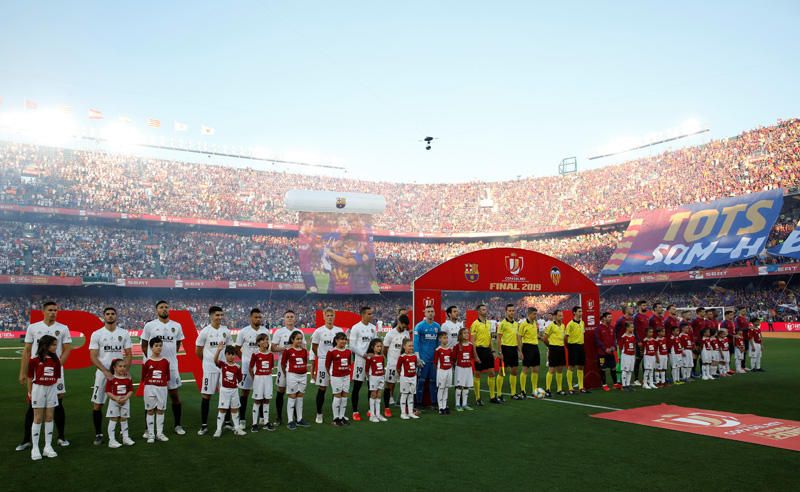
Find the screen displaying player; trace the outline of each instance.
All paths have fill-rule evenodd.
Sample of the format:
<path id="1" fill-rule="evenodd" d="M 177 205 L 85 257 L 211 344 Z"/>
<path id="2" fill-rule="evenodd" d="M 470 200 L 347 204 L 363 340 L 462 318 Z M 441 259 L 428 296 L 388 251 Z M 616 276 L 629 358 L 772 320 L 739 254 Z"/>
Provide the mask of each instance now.
<path id="1" fill-rule="evenodd" d="M 301 273 L 307 291 L 311 293 L 332 294 L 371 294 L 380 292 L 377 277 L 371 219 L 369 215 L 361 214 L 350 214 L 299 212 L 300 226 L 298 238 L 298 253 Z"/>

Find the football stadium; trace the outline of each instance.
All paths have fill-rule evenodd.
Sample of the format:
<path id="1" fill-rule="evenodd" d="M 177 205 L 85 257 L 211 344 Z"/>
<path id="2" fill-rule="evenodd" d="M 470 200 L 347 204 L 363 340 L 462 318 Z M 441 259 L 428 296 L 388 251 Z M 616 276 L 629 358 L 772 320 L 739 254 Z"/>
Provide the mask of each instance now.
<path id="1" fill-rule="evenodd" d="M 382 5 L 307 3 L 145 4 L 8 5 L 1 39 L 6 62 L 0 84 L 0 411 L 3 490 L 55 487 L 66 490 L 219 488 L 461 490 L 479 488 L 578 490 L 770 490 L 800 487 L 793 464 L 800 449 L 800 307 L 800 106 L 796 96 L 799 4 L 574 4 L 559 6 L 509 2 L 495 7 L 469 3 Z"/>

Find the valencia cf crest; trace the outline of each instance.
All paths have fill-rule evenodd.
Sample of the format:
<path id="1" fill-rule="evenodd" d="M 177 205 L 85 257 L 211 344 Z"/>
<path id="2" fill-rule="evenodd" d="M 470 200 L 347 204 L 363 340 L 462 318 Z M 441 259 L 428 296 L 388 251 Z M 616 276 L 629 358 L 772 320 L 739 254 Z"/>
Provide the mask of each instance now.
<path id="1" fill-rule="evenodd" d="M 474 263 L 465 263 L 465 269 L 464 273 L 465 279 L 469 282 L 474 282 L 478 281 L 479 277 L 478 264 Z"/>
<path id="2" fill-rule="evenodd" d="M 561 273 L 559 268 L 557 267 L 553 267 L 550 271 L 550 277 L 554 285 L 556 286 L 560 283 L 561 277 Z"/>
<path id="3" fill-rule="evenodd" d="M 337 209 L 341 209 L 345 208 L 346 204 L 346 197 L 337 197 L 336 202 L 336 207 Z"/>
<path id="4" fill-rule="evenodd" d="M 175 327 L 172 327 L 171 329 L 172 333 L 175 333 L 176 329 L 175 331 Z"/>
<path id="5" fill-rule="evenodd" d="M 508 272 L 512 275 L 519 275 L 523 269 L 524 263 L 524 258 L 519 256 L 515 252 L 510 255 L 505 257 L 505 267 Z"/>
<path id="6" fill-rule="evenodd" d="M 434 298 L 428 297 L 427 297 L 423 299 L 423 301 L 425 308 L 429 307 L 433 307 L 434 303 Z"/>
<path id="7" fill-rule="evenodd" d="M 123 337 L 122 336 L 118 336 L 118 341 L 121 342 Z"/>
<path id="8" fill-rule="evenodd" d="M 60 330 L 55 330 L 55 332 L 54 332 L 56 337 L 58 337 L 60 334 Z"/>

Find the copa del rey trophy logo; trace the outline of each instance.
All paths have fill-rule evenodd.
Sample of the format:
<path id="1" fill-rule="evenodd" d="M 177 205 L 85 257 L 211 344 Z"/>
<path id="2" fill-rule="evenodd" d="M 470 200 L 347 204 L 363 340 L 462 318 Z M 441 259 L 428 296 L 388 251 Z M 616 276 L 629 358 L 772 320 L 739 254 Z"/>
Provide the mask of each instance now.
<path id="1" fill-rule="evenodd" d="M 426 308 L 435 306 L 434 305 L 434 298 L 430 297 L 424 297 L 423 299 L 424 307 Z"/>
<path id="2" fill-rule="evenodd" d="M 684 414 L 663 414 L 660 418 L 655 420 L 656 422 L 678 426 L 691 427 L 732 427 L 739 426 L 740 422 L 736 417 L 720 414 L 716 414 L 705 412 L 691 412 Z"/>
<path id="3" fill-rule="evenodd" d="M 524 258 L 517 255 L 517 253 L 513 253 L 505 257 L 505 266 L 507 271 L 512 275 L 518 275 L 522 272 L 524 265 Z"/>

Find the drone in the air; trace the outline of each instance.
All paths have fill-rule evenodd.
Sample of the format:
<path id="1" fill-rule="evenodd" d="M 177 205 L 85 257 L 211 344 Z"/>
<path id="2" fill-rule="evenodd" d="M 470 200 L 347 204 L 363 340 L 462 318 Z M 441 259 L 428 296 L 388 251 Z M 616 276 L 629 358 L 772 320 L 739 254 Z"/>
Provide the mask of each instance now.
<path id="1" fill-rule="evenodd" d="M 426 146 L 425 147 L 426 150 L 431 150 L 432 146 L 431 145 L 432 141 L 437 140 L 438 140 L 438 138 L 429 136 L 427 136 L 423 139 L 418 141 L 421 142 L 425 142 Z"/>

